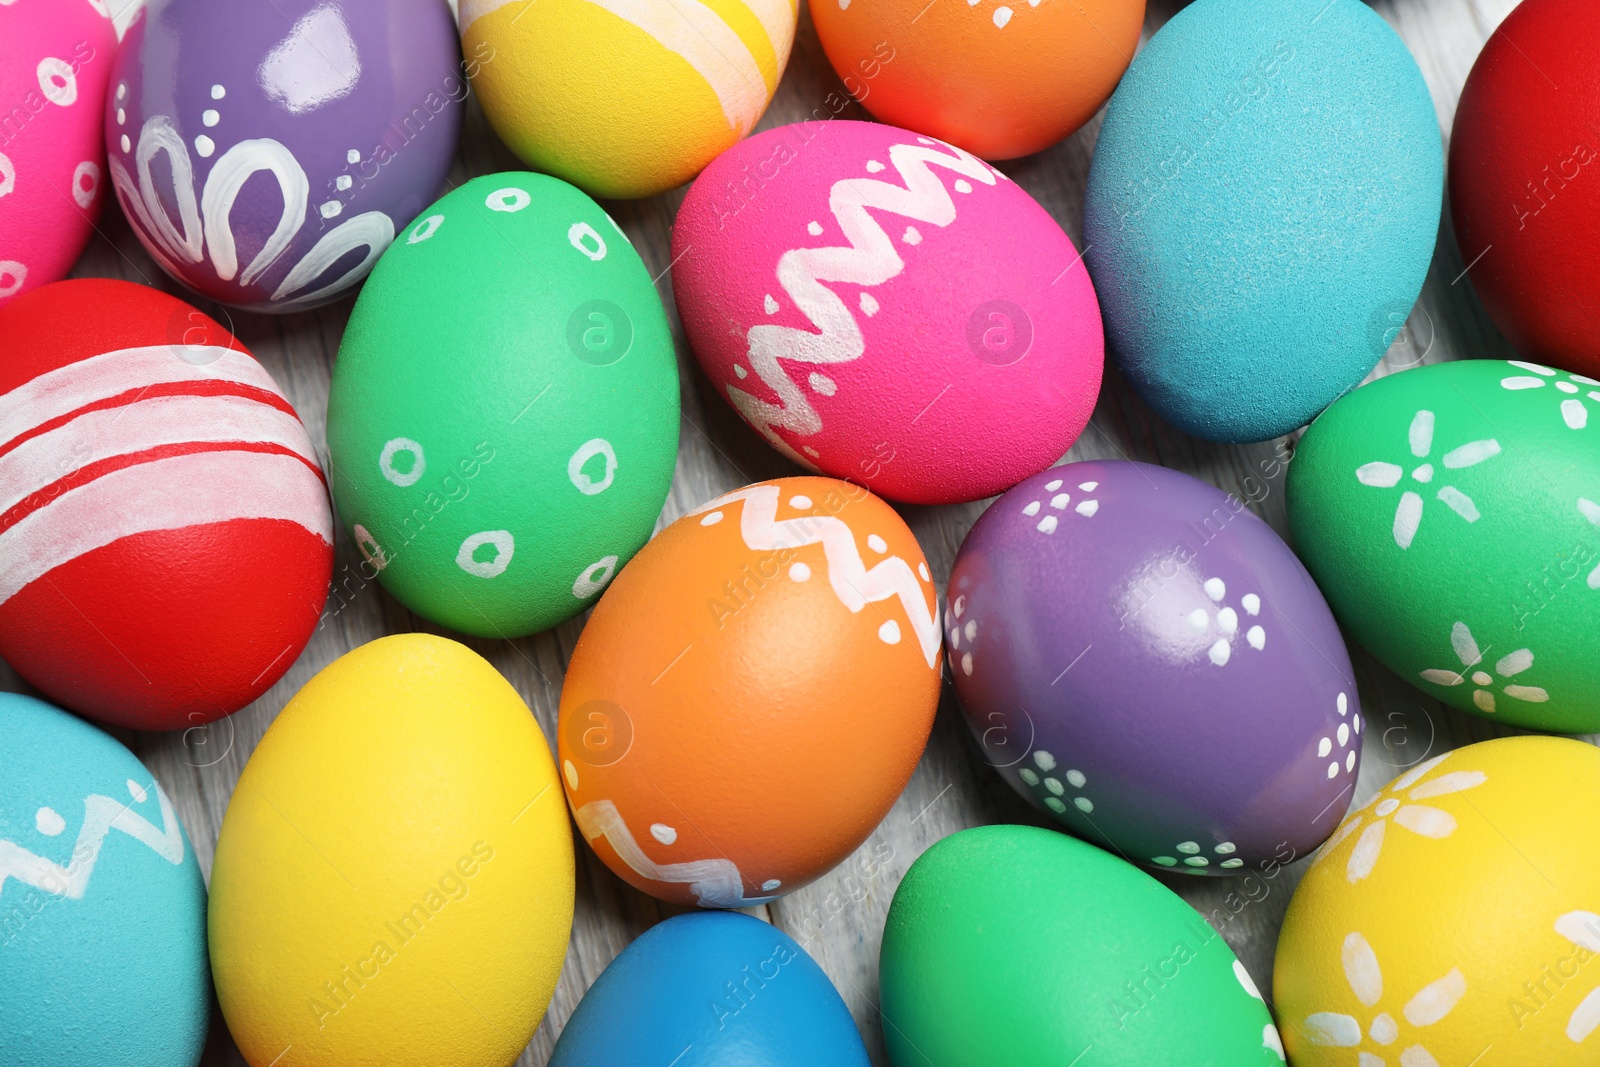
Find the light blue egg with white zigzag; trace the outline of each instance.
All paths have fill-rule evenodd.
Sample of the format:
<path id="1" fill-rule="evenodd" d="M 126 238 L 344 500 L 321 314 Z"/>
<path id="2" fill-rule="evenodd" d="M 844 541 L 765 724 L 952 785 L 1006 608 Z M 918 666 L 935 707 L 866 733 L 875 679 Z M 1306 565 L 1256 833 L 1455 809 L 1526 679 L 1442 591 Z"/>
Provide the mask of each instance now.
<path id="1" fill-rule="evenodd" d="M 207 894 L 196 858 L 169 800 L 147 768 L 126 748 L 104 732 L 36 698 L 0 692 L 0 1054 L 0 1067 L 184 1067 L 197 1063 L 206 1037 L 211 991 L 205 938 Z"/>

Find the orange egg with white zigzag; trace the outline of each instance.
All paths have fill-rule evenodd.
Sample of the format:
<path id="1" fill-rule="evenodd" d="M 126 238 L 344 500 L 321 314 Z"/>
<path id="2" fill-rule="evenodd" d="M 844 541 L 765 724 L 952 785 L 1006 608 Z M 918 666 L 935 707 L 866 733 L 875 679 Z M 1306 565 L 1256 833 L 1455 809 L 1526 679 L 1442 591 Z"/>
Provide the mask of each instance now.
<path id="1" fill-rule="evenodd" d="M 923 752 L 938 700 L 940 639 L 934 583 L 916 538 L 891 507 L 859 486 L 831 479 L 801 476 L 750 485 L 701 505 L 662 531 L 623 569 L 597 605 L 575 649 L 562 692 L 558 751 L 567 797 L 580 830 L 600 858 L 624 881 L 665 901 L 704 907 L 742 907 L 772 899 L 816 879 L 858 848 L 894 804 Z"/>

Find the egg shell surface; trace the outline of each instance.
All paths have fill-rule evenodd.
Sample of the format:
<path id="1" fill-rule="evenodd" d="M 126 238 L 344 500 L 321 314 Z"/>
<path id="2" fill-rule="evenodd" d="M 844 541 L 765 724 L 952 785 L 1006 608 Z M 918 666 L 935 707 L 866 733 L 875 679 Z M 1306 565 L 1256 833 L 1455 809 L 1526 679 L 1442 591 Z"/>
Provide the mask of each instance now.
<path id="1" fill-rule="evenodd" d="M 1571 815 L 1600 807 L 1600 753 L 1591 745 L 1565 738 L 1518 736 L 1470 745 L 1412 766 L 1350 815 L 1306 872 L 1290 903 L 1277 948 L 1274 977 L 1275 1002 L 1291 1062 L 1361 1067 L 1378 1060 L 1410 1064 L 1569 1067 L 1594 1063 L 1600 1038 L 1600 841 L 1592 820 Z"/>
<path id="2" fill-rule="evenodd" d="M 866 1067 L 870 1063 L 848 1008 L 820 966 L 789 935 L 761 920 L 738 912 L 702 912 L 675 916 L 649 929 L 625 949 L 595 981 L 563 1028 L 549 1067 L 636 1067 L 641 1064 L 670 1063 L 675 1067 Z"/>
<path id="3" fill-rule="evenodd" d="M 1281 539 L 1240 500 L 1174 470 L 1126 461 L 1096 461 L 1058 466 L 1025 481 L 996 501 L 971 530 L 958 553 L 945 596 L 946 648 L 958 698 L 984 758 L 1019 793 L 1067 829 L 1142 864 L 1188 873 L 1224 874 L 1282 863 L 1307 854 L 1331 833 L 1348 805 L 1359 768 L 1363 726 L 1352 668 L 1333 616 L 1308 574 Z"/>
<path id="4" fill-rule="evenodd" d="M 1369 373 L 1412 311 L 1431 260 L 1440 218 L 1443 172 L 1439 126 L 1427 87 L 1403 41 L 1366 5 L 1356 0 L 1198 0 L 1174 16 L 1137 55 L 1109 105 L 1096 147 L 1085 199 L 1084 234 L 1113 352 L 1130 381 L 1157 413 L 1181 430 L 1210 440 L 1241 442 L 1267 440 L 1301 426 Z"/>
<path id="5" fill-rule="evenodd" d="M 793 45 L 798 10 L 794 0 L 719 0 L 685 5 L 666 0 L 550 0 L 536 6 L 504 0 L 461 0 L 459 21 L 468 71 L 486 114 L 498 135 L 527 165 L 563 178 L 598 197 L 631 198 L 654 195 L 688 182 L 710 161 L 749 133 L 770 103 Z"/>
<path id="6" fill-rule="evenodd" d="M 938 138 L 988 159 L 1008 159 L 1041 151 L 1079 129 L 1106 102 L 1137 48 L 1145 7 L 1144 0 L 1084 0 L 1071 4 L 1014 3 L 1009 0 L 927 7 L 925 0 L 886 0 L 876 3 L 824 0 L 810 8 L 820 42 L 846 89 L 879 120 Z"/>
<path id="7" fill-rule="evenodd" d="M 1003 1067 L 1018 1064 L 1069 1064 L 1077 1057 L 1112 1067 L 1163 1064 L 1209 1067 L 1282 1066 L 1282 1044 L 1258 989 L 1220 935 L 1179 897 L 1131 865 L 1080 841 L 1036 827 L 992 825 L 961 831 L 938 842 L 914 862 L 895 894 L 885 926 L 880 963 L 880 1001 L 889 1056 L 894 1067 Z"/>
<path id="8" fill-rule="evenodd" d="M 93 1064 L 120 1067 L 179 1067 L 198 1063 L 208 1027 L 211 993 L 205 938 L 206 891 L 197 860 L 166 793 L 134 755 L 109 735 L 41 700 L 3 692 L 0 702 L 0 905 L 0 1065 L 32 1067 L 47 1064 Z"/>
<path id="9" fill-rule="evenodd" d="M 1600 230 L 1600 191 L 1590 179 L 1600 167 L 1600 136 L 1592 122 L 1600 112 L 1600 8 L 1586 0 L 1529 0 L 1513 10 L 1485 44 L 1462 91 L 1451 138 L 1450 194 L 1455 229 L 1471 283 L 1496 323 L 1523 356 L 1600 378 L 1600 345 L 1593 326 L 1600 313 L 1600 276 L 1594 269 L 1591 235 Z"/>
<path id="10" fill-rule="evenodd" d="M 1010 180 L 967 152 L 881 124 L 835 120 L 782 126 L 754 136 L 717 159 L 689 189 L 672 232 L 674 295 L 693 351 L 715 388 L 774 448 L 804 467 L 857 482 L 890 499 L 916 503 L 951 503 L 992 496 L 1060 458 L 1086 425 L 1101 383 L 1103 345 L 1098 305 L 1081 257 L 1049 214 Z"/>
<path id="11" fill-rule="evenodd" d="M 933 721 L 940 686 L 935 591 L 922 551 L 893 509 L 856 485 L 804 476 L 751 485 L 708 502 L 668 526 L 625 568 L 594 610 L 574 651 L 561 696 L 559 751 L 568 799 L 579 828 L 601 859 L 623 880 L 663 901 L 708 907 L 744 907 L 780 896 L 831 870 L 862 843 L 893 805 L 920 758 Z"/>
<path id="12" fill-rule="evenodd" d="M 1346 630 L 1398 675 L 1449 705 L 1512 725 L 1577 734 L 1600 729 L 1600 469 L 1600 382 L 1532 363 L 1472 359 L 1427 366 L 1378 379 L 1337 402 L 1302 437 L 1288 480 L 1288 515 L 1295 545 Z"/>
<path id="13" fill-rule="evenodd" d="M 65 277 L 86 245 L 103 203 L 105 160 L 101 137 L 101 108 L 118 42 L 104 0 L 13 0 L 0 8 L 0 98 L 8 107 L 0 126 L 0 307 L 15 296 Z"/>
<path id="14" fill-rule="evenodd" d="M 548 745 L 522 698 L 484 659 L 456 642 L 426 634 L 403 634 L 368 642 L 321 670 L 284 708 L 251 756 L 235 790 L 221 828 L 212 875 L 209 938 L 219 1001 L 231 1033 L 251 1067 L 268 1067 L 292 1047 L 292 1063 L 310 1067 L 503 1067 L 516 1061 L 538 1025 L 553 992 L 567 947 L 574 897 L 572 842 Z"/>
<path id="15" fill-rule="evenodd" d="M 325 603 L 332 564 L 332 519 L 323 472 L 304 427 L 268 372 L 225 329 L 190 305 L 153 289 L 112 279 L 55 282 L 0 308 L 7 358 L 0 365 L 0 656 L 54 701 L 98 720 L 136 729 L 185 729 L 231 713 L 266 691 L 288 669 L 308 641 Z"/>
<path id="16" fill-rule="evenodd" d="M 105 101 L 105 142 L 113 186 L 135 233 L 151 256 L 173 277 L 214 300 L 265 312 L 289 312 L 327 304 L 360 283 L 399 230 L 437 194 L 454 156 L 468 87 L 449 10 L 440 0 L 275 0 L 267 4 L 182 0 L 152 0 L 130 25 L 115 65 L 112 89 Z"/>
<path id="17" fill-rule="evenodd" d="M 355 306 L 332 376 L 327 437 L 336 475 L 335 498 L 365 561 L 362 569 L 418 614 L 468 634 L 509 638 L 546 629 L 584 610 L 650 535 L 668 491 L 676 460 L 679 414 L 677 367 L 665 314 L 645 267 L 623 233 L 591 198 L 557 178 L 518 172 L 476 177 L 429 207 L 384 257 Z"/>

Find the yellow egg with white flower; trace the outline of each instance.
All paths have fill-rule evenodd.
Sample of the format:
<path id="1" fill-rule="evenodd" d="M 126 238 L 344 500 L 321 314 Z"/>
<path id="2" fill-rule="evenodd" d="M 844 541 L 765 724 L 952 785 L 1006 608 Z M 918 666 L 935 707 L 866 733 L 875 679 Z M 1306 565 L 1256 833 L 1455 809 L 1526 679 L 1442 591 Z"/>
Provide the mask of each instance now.
<path id="1" fill-rule="evenodd" d="M 629 198 L 653 195 L 689 181 L 714 158 L 749 133 L 769 104 L 787 63 L 795 32 L 798 0 L 460 0 L 459 19 L 467 73 L 493 128 L 528 165 L 564 179 L 597 197 Z M 740 195 L 753 195 L 762 182 L 758 179 Z"/>
<path id="2" fill-rule="evenodd" d="M 1571 1067 L 1600 1063 L 1600 819 L 1600 749 L 1568 738 L 1525 736 L 1473 744 L 1411 767 L 1350 815 L 1315 857 L 1291 902 L 1277 949 L 1274 989 L 1279 1024 L 1290 1063 L 1327 1067 Z"/>

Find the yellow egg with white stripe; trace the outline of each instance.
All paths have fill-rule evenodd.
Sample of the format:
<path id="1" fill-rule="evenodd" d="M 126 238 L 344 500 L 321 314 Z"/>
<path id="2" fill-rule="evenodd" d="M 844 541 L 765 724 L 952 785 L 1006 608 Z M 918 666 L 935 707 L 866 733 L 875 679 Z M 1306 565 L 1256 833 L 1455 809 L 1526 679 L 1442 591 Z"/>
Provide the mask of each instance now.
<path id="1" fill-rule="evenodd" d="M 792 47 L 797 16 L 796 0 L 461 0 L 459 18 L 468 75 L 495 130 L 527 164 L 562 178 L 599 197 L 623 198 L 653 195 L 689 181 L 711 160 L 750 132 L 772 98 Z"/>

